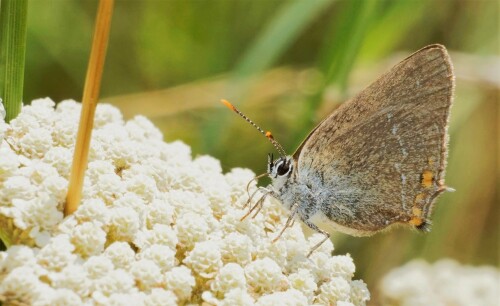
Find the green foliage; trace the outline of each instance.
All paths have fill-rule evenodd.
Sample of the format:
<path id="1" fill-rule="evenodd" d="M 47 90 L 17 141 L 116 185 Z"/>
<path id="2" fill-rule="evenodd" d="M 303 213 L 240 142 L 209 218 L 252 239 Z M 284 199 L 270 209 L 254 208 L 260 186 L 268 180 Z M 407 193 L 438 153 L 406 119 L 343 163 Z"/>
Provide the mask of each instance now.
<path id="1" fill-rule="evenodd" d="M 6 121 L 8 122 L 13 119 L 20 113 L 22 105 L 25 59 L 27 23 L 27 0 L 2 0 L 0 10 L 0 97 L 3 101 L 6 112 Z"/>

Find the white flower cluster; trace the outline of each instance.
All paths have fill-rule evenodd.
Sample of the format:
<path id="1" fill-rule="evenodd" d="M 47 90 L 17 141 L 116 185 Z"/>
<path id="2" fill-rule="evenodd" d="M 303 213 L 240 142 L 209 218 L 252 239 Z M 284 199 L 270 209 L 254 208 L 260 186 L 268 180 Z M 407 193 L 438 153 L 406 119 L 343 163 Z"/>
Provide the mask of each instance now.
<path id="1" fill-rule="evenodd" d="M 429 305 L 442 306 L 467 306 L 471 305 L 498 306 L 500 301 L 500 272 L 497 268 L 489 266 L 476 267 L 464 265 L 450 259 L 443 259 L 433 264 L 420 260 L 415 260 L 403 266 L 390 271 L 381 281 L 381 295 L 385 305 L 425 306 Z"/>
<path id="2" fill-rule="evenodd" d="M 276 243 L 271 242 L 285 223 L 287 215 L 276 201 L 266 201 L 260 213 L 241 220 L 246 211 L 241 208 L 247 200 L 246 185 L 255 176 L 250 170 L 234 169 L 224 175 L 219 161 L 209 156 L 191 157 L 190 148 L 180 142 L 164 143 L 160 132 L 146 118 L 139 116 L 125 123 L 118 109 L 102 103 L 97 108 L 81 204 L 74 214 L 66 218 L 62 215 L 81 105 L 73 101 L 63 101 L 56 106 L 50 99 L 40 99 L 23 108 L 22 113 L 8 125 L 0 119 L 0 226 L 4 236 L 9 234 L 14 245 L 0 253 L 0 300 L 37 305 L 189 305 L 195 304 L 216 305 L 365 305 L 370 293 L 362 281 L 352 279 L 356 269 L 350 256 L 332 256 L 333 246 L 328 240 L 308 259 L 305 254 L 323 237 L 317 234 L 306 239 L 298 222 L 288 229 Z"/>

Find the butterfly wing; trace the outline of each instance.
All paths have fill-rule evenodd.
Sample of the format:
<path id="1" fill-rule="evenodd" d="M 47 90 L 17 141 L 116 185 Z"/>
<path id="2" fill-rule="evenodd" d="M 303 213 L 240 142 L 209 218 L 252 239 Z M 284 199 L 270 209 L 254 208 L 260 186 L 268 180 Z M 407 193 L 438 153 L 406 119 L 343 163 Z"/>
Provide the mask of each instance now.
<path id="1" fill-rule="evenodd" d="M 320 195 L 322 211 L 330 221 L 359 235 L 371 234 L 394 223 L 408 223 L 423 229 L 428 225 L 433 203 L 438 195 L 445 190 L 444 179 L 447 154 L 447 125 L 454 87 L 453 68 L 445 47 L 440 45 L 430 45 L 416 52 L 394 67 L 352 99 L 342 105 L 315 128 L 301 145 L 294 155 L 297 165 L 298 178 Z"/>

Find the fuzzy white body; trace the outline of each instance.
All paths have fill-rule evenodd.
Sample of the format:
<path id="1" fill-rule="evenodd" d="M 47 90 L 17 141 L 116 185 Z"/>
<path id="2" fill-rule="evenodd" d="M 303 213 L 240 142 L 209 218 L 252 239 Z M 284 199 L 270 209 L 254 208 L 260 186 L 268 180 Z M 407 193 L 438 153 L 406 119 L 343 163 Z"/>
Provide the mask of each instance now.
<path id="1" fill-rule="evenodd" d="M 335 197 L 341 199 L 343 195 L 351 193 L 356 195 L 356 191 L 348 186 L 344 186 L 339 178 L 337 186 L 331 186 L 326 189 L 318 175 L 311 173 L 305 169 L 299 173 L 295 167 L 291 166 L 286 174 L 281 176 L 277 174 L 277 170 L 281 164 L 278 159 L 273 167 L 269 167 L 274 170 L 269 173 L 272 180 L 272 185 L 273 195 L 278 198 L 285 207 L 289 210 L 293 210 L 293 206 L 297 204 L 297 217 L 310 227 L 313 224 L 323 231 L 331 233 L 336 231 L 355 236 L 366 236 L 374 233 L 345 226 L 334 221 L 331 215 L 348 215 L 353 219 L 352 210 L 345 206 L 345 201 L 334 202 Z M 288 156 L 286 160 L 293 164 L 293 158 Z M 330 217 L 325 213 L 329 211 Z"/>

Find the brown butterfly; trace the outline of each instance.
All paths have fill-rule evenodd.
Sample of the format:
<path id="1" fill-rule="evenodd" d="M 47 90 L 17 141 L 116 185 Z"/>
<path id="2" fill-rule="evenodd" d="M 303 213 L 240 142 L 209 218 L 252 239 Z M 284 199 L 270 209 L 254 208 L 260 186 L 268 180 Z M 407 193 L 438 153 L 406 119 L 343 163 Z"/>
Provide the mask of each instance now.
<path id="1" fill-rule="evenodd" d="M 291 213 L 284 230 L 289 226 L 296 216 L 312 229 L 325 235 L 325 239 L 313 248 L 311 252 L 327 239 L 333 230 L 356 236 L 368 236 L 397 223 L 408 224 L 420 230 L 428 231 L 430 223 L 430 217 L 435 200 L 444 190 L 452 190 L 444 185 L 444 181 L 447 153 L 449 113 L 453 98 L 454 86 L 453 67 L 445 47 L 441 45 L 429 45 L 406 58 L 353 98 L 343 104 L 312 130 L 293 155 L 289 156 L 269 132 L 265 132 L 227 101 L 222 100 L 228 107 L 239 114 L 268 137 L 282 156 L 275 160 L 269 155 L 267 175 L 272 178 L 272 184 L 266 188 L 259 204 L 268 195 L 280 200 Z"/>

